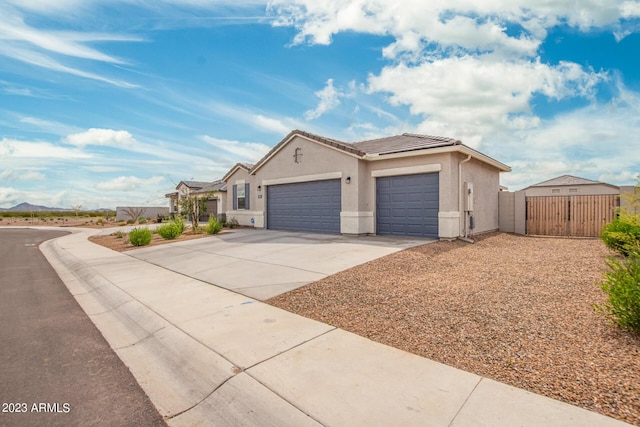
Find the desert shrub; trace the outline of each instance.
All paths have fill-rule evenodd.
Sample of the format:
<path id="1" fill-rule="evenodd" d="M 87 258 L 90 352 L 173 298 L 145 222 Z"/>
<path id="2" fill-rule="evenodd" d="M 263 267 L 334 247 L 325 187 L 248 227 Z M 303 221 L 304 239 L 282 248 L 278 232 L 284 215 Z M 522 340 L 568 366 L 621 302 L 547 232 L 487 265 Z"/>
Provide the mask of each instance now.
<path id="1" fill-rule="evenodd" d="M 232 218 L 228 220 L 227 224 L 229 227 L 229 228 L 233 229 L 239 226 L 239 224 L 238 220 L 234 217 L 232 217 Z"/>
<path id="2" fill-rule="evenodd" d="M 128 234 L 122 231 L 117 231 L 111 234 L 117 238 L 123 238 Z"/>
<path id="3" fill-rule="evenodd" d="M 147 219 L 145 217 L 141 217 L 138 219 L 138 223 L 141 224 L 145 224 L 147 223 Z"/>
<path id="4" fill-rule="evenodd" d="M 134 224 L 135 222 L 135 220 L 133 219 L 128 219 L 126 222 L 126 224 Z"/>
<path id="5" fill-rule="evenodd" d="M 129 233 L 129 240 L 132 245 L 137 246 L 141 246 L 148 245 L 151 241 L 153 235 L 152 231 L 147 228 L 133 228 Z"/>
<path id="6" fill-rule="evenodd" d="M 173 221 L 162 225 L 156 229 L 158 234 L 165 240 L 172 240 L 178 238 L 182 233 L 183 227 L 181 227 L 179 223 Z"/>
<path id="7" fill-rule="evenodd" d="M 637 220 L 632 217 L 622 217 L 615 219 L 604 227 L 600 237 L 608 247 L 619 252 L 625 256 L 627 256 L 632 252 L 640 250 L 640 225 L 637 224 Z"/>
<path id="8" fill-rule="evenodd" d="M 603 282 L 601 286 L 608 296 L 607 300 L 604 304 L 594 306 L 598 310 L 604 312 L 610 315 L 617 324 L 624 328 L 640 331 L 640 252 L 636 251 L 631 251 L 625 259 L 611 257 L 607 263 L 610 269 L 606 274 Z"/>
<path id="9" fill-rule="evenodd" d="M 223 226 L 223 224 L 217 220 L 217 219 L 214 215 L 210 215 L 208 223 L 206 227 L 206 232 L 209 234 L 217 234 L 222 230 Z"/>
<path id="10" fill-rule="evenodd" d="M 100 217 L 96 220 L 96 224 L 100 225 L 104 225 L 104 218 Z"/>

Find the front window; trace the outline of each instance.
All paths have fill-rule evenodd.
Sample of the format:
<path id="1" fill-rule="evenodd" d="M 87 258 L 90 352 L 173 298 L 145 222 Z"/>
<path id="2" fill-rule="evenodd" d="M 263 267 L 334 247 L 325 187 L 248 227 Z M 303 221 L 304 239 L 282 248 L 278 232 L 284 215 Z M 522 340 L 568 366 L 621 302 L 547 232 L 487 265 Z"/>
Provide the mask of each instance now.
<path id="1" fill-rule="evenodd" d="M 245 185 L 238 185 L 237 188 L 237 209 L 241 210 L 246 209 L 246 200 L 245 189 Z"/>

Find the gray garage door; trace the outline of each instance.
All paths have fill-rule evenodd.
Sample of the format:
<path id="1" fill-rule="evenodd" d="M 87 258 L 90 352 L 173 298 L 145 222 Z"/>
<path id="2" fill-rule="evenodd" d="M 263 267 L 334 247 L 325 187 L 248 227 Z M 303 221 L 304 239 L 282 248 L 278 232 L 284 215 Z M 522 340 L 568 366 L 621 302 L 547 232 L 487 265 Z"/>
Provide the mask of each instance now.
<path id="1" fill-rule="evenodd" d="M 377 178 L 376 183 L 376 233 L 382 235 L 395 235 L 438 238 L 439 183 L 439 173 L 427 173 L 429 174 L 408 175 Z"/>
<path id="2" fill-rule="evenodd" d="M 303 231 L 336 234 L 340 234 L 341 188 L 341 180 L 329 180 L 277 185 L 271 185 L 267 187 L 267 228 L 275 230 Z"/>

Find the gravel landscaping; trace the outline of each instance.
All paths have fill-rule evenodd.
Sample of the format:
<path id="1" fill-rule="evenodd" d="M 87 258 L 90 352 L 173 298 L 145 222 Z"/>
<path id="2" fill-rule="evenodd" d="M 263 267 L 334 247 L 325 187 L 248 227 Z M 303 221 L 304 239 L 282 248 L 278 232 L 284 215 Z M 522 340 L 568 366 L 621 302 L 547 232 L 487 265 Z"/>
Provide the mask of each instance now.
<path id="1" fill-rule="evenodd" d="M 402 251 L 351 269 L 269 300 L 270 304 L 327 323 L 372 339 L 464 370 L 591 410 L 640 426 L 640 335 L 618 329 L 604 315 L 593 310 L 592 305 L 605 301 L 605 295 L 598 285 L 606 269 L 606 257 L 612 254 L 599 239 L 534 238 L 500 233 L 491 233 L 478 238 L 475 244 L 460 242 L 438 242 Z"/>

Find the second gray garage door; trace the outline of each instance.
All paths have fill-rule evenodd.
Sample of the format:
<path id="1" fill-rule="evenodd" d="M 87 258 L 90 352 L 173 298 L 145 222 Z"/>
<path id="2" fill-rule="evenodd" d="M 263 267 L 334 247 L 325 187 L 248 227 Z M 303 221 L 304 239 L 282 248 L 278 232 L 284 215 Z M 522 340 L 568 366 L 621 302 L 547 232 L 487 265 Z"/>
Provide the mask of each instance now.
<path id="1" fill-rule="evenodd" d="M 340 234 L 341 188 L 341 179 L 277 185 L 271 185 L 267 187 L 267 228 L 275 230 L 302 231 L 336 234 Z"/>
<path id="2" fill-rule="evenodd" d="M 439 185 L 439 173 L 429 173 L 427 174 L 409 175 L 386 177 L 380 177 L 376 179 L 376 233 L 380 235 L 395 235 L 438 238 Z"/>

